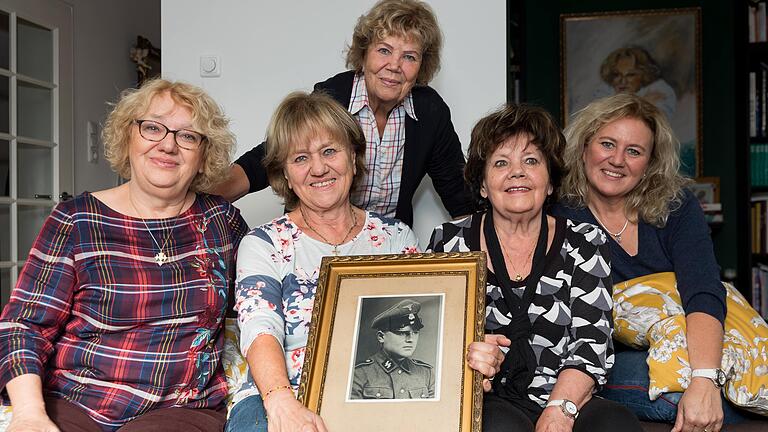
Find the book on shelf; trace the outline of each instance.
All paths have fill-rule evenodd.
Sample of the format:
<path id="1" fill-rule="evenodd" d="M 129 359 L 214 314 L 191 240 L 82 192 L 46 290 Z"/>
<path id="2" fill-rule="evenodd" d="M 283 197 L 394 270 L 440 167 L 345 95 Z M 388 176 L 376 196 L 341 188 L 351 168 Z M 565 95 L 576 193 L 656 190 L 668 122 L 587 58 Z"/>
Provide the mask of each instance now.
<path id="1" fill-rule="evenodd" d="M 749 91 L 748 95 L 749 109 L 749 117 L 750 137 L 757 137 L 757 72 L 749 72 Z"/>
<path id="2" fill-rule="evenodd" d="M 748 7 L 748 20 L 749 42 L 763 42 L 768 40 L 768 34 L 766 22 L 766 2 L 760 2 L 755 6 Z"/>
<path id="3" fill-rule="evenodd" d="M 750 158 L 751 180 L 751 185 L 759 187 L 768 186 L 768 144 L 758 143 L 753 143 L 750 147 Z"/>
<path id="4" fill-rule="evenodd" d="M 768 266 L 761 263 L 759 263 L 752 268 L 752 307 L 763 317 L 768 316 Z"/>
<path id="5" fill-rule="evenodd" d="M 757 195 L 752 197 L 751 203 L 750 214 L 751 242 L 752 246 L 750 251 L 754 254 L 768 254 L 768 196 L 762 195 Z"/>

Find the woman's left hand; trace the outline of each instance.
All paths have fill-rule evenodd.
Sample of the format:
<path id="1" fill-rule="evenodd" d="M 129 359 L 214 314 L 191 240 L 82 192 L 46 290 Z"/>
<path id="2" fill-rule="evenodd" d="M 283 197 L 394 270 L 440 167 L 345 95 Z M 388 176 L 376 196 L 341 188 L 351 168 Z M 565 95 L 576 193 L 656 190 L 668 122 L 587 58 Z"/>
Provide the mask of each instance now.
<path id="1" fill-rule="evenodd" d="M 553 406 L 544 409 L 535 426 L 535 432 L 570 432 L 573 430 L 574 420 L 565 416 L 559 407 Z"/>
<path id="2" fill-rule="evenodd" d="M 696 379 L 694 378 L 678 403 L 678 409 L 676 421 L 671 432 L 720 432 L 724 418 L 720 391 L 709 379 L 703 378 Z"/>
<path id="3" fill-rule="evenodd" d="M 504 354 L 498 347 L 503 346 L 507 347 L 512 343 L 507 337 L 498 334 L 486 334 L 484 338 L 484 342 L 474 342 L 470 344 L 467 356 L 467 360 L 469 367 L 483 374 L 484 378 L 482 383 L 484 392 L 489 392 L 492 386 L 491 381 L 499 371 L 501 365 L 504 360 Z"/>

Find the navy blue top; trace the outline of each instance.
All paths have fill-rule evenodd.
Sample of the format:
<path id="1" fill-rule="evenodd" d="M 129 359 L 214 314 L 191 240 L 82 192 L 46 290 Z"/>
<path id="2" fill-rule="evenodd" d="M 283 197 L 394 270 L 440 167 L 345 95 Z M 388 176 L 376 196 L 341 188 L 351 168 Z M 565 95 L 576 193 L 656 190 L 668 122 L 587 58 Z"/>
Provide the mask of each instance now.
<path id="1" fill-rule="evenodd" d="M 661 229 L 640 220 L 638 228 L 638 254 L 631 256 L 609 235 L 609 247 L 611 252 L 612 276 L 614 284 L 638 277 L 660 272 L 674 272 L 682 302 L 682 306 L 686 313 L 703 312 L 716 318 L 722 323 L 726 313 L 726 293 L 719 276 L 719 267 L 716 261 L 709 229 L 700 205 L 690 191 L 686 191 L 681 207 L 670 213 L 666 226 Z M 550 208 L 550 213 L 577 221 L 590 223 L 600 226 L 589 208 L 572 208 L 563 203 L 557 203 Z"/>

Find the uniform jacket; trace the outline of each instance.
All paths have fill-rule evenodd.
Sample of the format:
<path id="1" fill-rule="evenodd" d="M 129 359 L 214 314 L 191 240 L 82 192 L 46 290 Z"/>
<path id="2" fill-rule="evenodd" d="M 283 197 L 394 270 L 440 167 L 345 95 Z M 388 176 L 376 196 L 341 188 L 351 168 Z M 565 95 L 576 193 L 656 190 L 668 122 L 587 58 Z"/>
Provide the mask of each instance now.
<path id="1" fill-rule="evenodd" d="M 464 183 L 463 172 L 465 161 L 460 142 L 451 121 L 449 108 L 435 90 L 428 86 L 415 86 L 411 90 L 417 121 L 407 115 L 405 121 L 405 138 L 402 175 L 399 195 L 395 217 L 409 225 L 413 226 L 413 208 L 412 199 L 425 174 L 429 175 L 436 190 L 448 212 L 454 217 L 472 213 L 472 202 L 470 194 Z M 269 186 L 265 170 L 261 162 L 265 154 L 265 145 L 263 143 L 241 156 L 236 162 L 243 168 L 250 181 L 250 192 L 261 190 Z M 324 91 L 348 109 L 351 97 L 354 71 L 346 71 L 314 86 L 315 91 Z"/>
<path id="2" fill-rule="evenodd" d="M 356 399 L 410 399 L 433 398 L 435 381 L 434 371 L 431 365 L 416 359 L 403 359 L 399 364 L 387 356 L 384 352 L 380 350 L 363 362 L 355 366 L 351 398 Z"/>

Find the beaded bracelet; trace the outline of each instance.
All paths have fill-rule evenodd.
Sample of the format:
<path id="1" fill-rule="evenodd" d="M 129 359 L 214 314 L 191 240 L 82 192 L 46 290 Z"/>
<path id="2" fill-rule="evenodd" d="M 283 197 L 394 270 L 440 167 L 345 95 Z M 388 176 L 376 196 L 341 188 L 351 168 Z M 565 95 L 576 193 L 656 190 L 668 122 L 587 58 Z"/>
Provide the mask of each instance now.
<path id="1" fill-rule="evenodd" d="M 273 388 L 267 391 L 264 395 L 262 399 L 262 400 L 266 401 L 267 398 L 274 392 L 279 390 L 288 389 L 292 391 L 293 390 L 291 385 L 281 385 Z"/>

